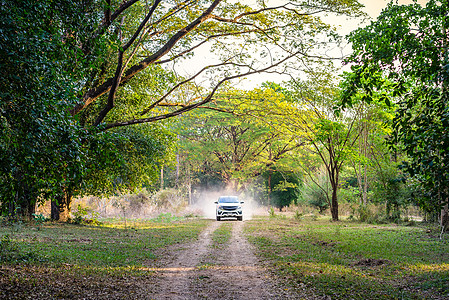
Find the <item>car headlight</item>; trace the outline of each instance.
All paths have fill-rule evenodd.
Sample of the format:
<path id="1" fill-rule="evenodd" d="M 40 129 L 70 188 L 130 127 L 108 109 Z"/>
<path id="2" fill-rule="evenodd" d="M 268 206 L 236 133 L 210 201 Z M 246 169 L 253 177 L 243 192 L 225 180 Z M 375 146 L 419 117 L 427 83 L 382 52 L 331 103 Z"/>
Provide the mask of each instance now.
<path id="1" fill-rule="evenodd" d="M 218 206 L 219 211 L 220 210 L 223 210 L 223 206 Z"/>
<path id="2" fill-rule="evenodd" d="M 243 208 L 240 206 L 238 206 L 237 209 L 240 210 Z"/>

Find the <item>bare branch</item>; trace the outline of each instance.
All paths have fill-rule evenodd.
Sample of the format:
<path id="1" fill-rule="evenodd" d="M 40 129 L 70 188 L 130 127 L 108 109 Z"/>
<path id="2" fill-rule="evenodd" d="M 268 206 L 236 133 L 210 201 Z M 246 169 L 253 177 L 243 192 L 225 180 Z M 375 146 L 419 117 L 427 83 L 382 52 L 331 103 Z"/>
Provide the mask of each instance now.
<path id="1" fill-rule="evenodd" d="M 105 11 L 104 13 L 105 23 L 110 23 L 111 17 L 111 0 L 107 0 L 106 2 L 107 6 Z"/>
<path id="2" fill-rule="evenodd" d="M 186 35 L 193 30 L 207 19 L 209 18 L 213 10 L 217 7 L 221 0 L 215 0 L 203 13 L 201 16 L 179 31 L 174 35 L 156 52 L 130 68 L 126 71 L 120 81 L 120 83 L 125 83 L 137 74 L 159 59 L 168 52 Z M 115 81 L 114 78 L 110 78 L 101 85 L 94 89 L 88 91 L 83 97 L 82 102 L 76 105 L 72 111 L 72 115 L 76 115 L 82 110 L 89 105 L 104 93 L 109 92 Z"/>
<path id="3" fill-rule="evenodd" d="M 216 85 L 206 98 L 205 96 L 204 100 L 197 103 L 185 106 L 176 111 L 165 114 L 152 117 L 131 120 L 122 122 L 118 122 L 106 125 L 104 128 L 106 130 L 117 127 L 129 126 L 130 125 L 153 122 L 174 117 L 191 110 L 201 106 L 212 101 L 214 95 L 220 86 L 224 83 L 231 80 L 247 76 L 258 73 L 262 73 L 283 63 L 293 57 L 297 55 L 297 52 L 286 57 L 275 64 L 259 70 L 252 70 L 245 73 L 235 74 L 237 75 L 229 76 L 224 78 L 219 82 Z"/>
<path id="4" fill-rule="evenodd" d="M 140 0 L 131 0 L 126 2 L 122 3 L 118 9 L 111 15 L 109 10 L 109 18 L 105 18 L 105 20 L 101 25 L 94 33 L 92 36 L 92 39 L 95 39 L 106 32 L 106 30 L 123 12 L 134 4 Z M 110 1 L 108 1 L 108 6 L 110 11 Z"/>
<path id="5" fill-rule="evenodd" d="M 233 64 L 231 63 L 225 63 L 227 62 L 208 66 L 205 67 L 201 70 L 191 77 L 177 84 L 159 99 L 152 104 L 141 112 L 140 115 L 142 116 L 146 114 L 163 101 L 173 92 L 181 86 L 193 80 L 205 71 L 211 68 L 223 66 Z"/>

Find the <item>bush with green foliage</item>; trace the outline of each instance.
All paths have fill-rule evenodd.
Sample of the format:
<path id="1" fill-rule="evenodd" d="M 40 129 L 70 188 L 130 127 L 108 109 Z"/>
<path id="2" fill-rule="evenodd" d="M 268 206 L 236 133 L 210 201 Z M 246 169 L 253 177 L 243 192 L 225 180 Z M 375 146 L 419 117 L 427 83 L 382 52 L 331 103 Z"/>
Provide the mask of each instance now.
<path id="1" fill-rule="evenodd" d="M 324 213 L 324 212 L 329 206 L 329 196 L 325 190 L 323 190 L 323 188 L 312 182 L 308 184 L 304 185 L 301 191 L 301 196 L 302 202 L 304 202 L 318 209 L 320 214 Z"/>
<path id="2" fill-rule="evenodd" d="M 72 219 L 72 223 L 76 224 L 85 225 L 100 225 L 101 223 L 102 222 L 98 221 L 99 213 L 95 211 L 91 208 L 87 206 L 83 206 L 79 204 L 78 204 L 75 211 L 73 212 L 74 218 Z"/>
<path id="3" fill-rule="evenodd" d="M 272 218 L 276 217 L 275 211 L 273 207 L 270 207 L 269 212 L 269 216 Z"/>
<path id="4" fill-rule="evenodd" d="M 271 186 L 268 188 L 271 190 L 270 197 L 271 204 L 278 208 L 281 212 L 284 207 L 288 207 L 292 203 L 296 204 L 298 199 L 300 182 L 297 176 L 292 172 L 285 172 L 278 171 L 271 173 L 271 181 L 270 179 Z"/>

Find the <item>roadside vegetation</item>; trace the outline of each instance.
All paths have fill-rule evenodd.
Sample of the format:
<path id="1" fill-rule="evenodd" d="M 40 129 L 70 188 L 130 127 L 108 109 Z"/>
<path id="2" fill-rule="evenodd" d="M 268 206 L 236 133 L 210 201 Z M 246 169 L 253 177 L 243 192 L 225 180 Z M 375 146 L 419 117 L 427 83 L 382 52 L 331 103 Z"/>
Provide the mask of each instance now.
<path id="1" fill-rule="evenodd" d="M 286 288 L 294 290 L 306 287 L 314 291 L 316 295 L 327 295 L 335 299 L 447 299 L 449 295 L 449 237 L 447 236 L 440 240 L 437 228 L 422 225 L 404 226 L 393 224 L 372 225 L 356 221 L 347 221 L 331 222 L 328 216 L 319 218 L 307 216 L 300 219 L 279 214 L 274 217 L 258 217 L 246 223 L 245 232 L 250 241 L 255 245 L 257 254 L 278 279 L 284 282 Z"/>
<path id="2" fill-rule="evenodd" d="M 139 294 L 148 292 L 149 283 L 156 274 L 152 269 L 157 266 L 158 258 L 166 247 L 195 240 L 210 221 L 200 219 L 174 220 L 164 215 L 153 220 L 135 220 L 129 221 L 126 228 L 123 221 L 105 220 L 101 226 L 87 226 L 46 223 L 38 227 L 24 224 L 14 224 L 0 227 L 0 298 L 34 296 L 39 298 L 56 296 L 63 298 L 92 296 L 94 298 L 101 297 L 102 293 L 117 298 L 126 298 L 130 291 L 137 299 Z"/>

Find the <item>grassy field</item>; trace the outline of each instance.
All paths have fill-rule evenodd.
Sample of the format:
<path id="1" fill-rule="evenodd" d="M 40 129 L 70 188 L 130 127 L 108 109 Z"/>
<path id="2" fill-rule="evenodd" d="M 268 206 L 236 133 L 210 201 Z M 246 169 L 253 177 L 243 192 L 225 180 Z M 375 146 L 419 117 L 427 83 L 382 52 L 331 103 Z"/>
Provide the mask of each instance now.
<path id="1" fill-rule="evenodd" d="M 244 223 L 245 234 L 256 247 L 256 253 L 285 288 L 293 292 L 297 289 L 313 290 L 316 295 L 329 295 L 333 299 L 449 299 L 449 235 L 440 241 L 438 232 L 423 226 L 373 225 L 350 221 L 331 222 L 327 219 L 285 217 L 278 215 L 274 217 L 257 217 Z M 153 268 L 158 266 L 158 259 L 166 254 L 166 247 L 182 248 L 184 243 L 197 239 L 200 233 L 213 221 L 198 219 L 179 219 L 164 216 L 150 221 L 130 221 L 126 223 L 110 220 L 99 226 L 81 226 L 65 224 L 17 225 L 0 227 L 0 299 L 43 298 L 84 298 L 139 299 L 153 292 L 157 285 L 157 275 Z M 224 222 L 212 234 L 212 249 L 219 251 L 229 243 L 234 222 Z"/>
<path id="2" fill-rule="evenodd" d="M 296 219 L 279 216 L 273 218 L 267 217 L 256 218 L 246 224 L 245 233 L 257 249 L 258 255 L 264 260 L 277 277 L 288 282 L 288 288 L 297 289 L 306 287 L 314 289 L 317 295 L 329 295 L 333 299 L 449 299 L 449 237 L 442 241 L 438 238 L 438 233 L 420 226 L 374 225 L 346 221 L 330 222 L 328 218 L 315 220 L 311 218 Z"/>
<path id="3" fill-rule="evenodd" d="M 100 226 L 81 226 L 66 224 L 45 224 L 41 226 L 19 225 L 0 227 L 0 299 L 12 299 L 26 297 L 47 298 L 100 298 L 103 293 L 118 299 L 138 298 L 148 292 L 149 284 L 155 275 L 151 268 L 155 266 L 158 252 L 171 245 L 184 243 L 196 239 L 210 221 L 197 219 L 179 221 L 161 218 L 151 221 L 128 221 L 126 225 L 122 222 L 113 221 L 107 222 Z"/>

